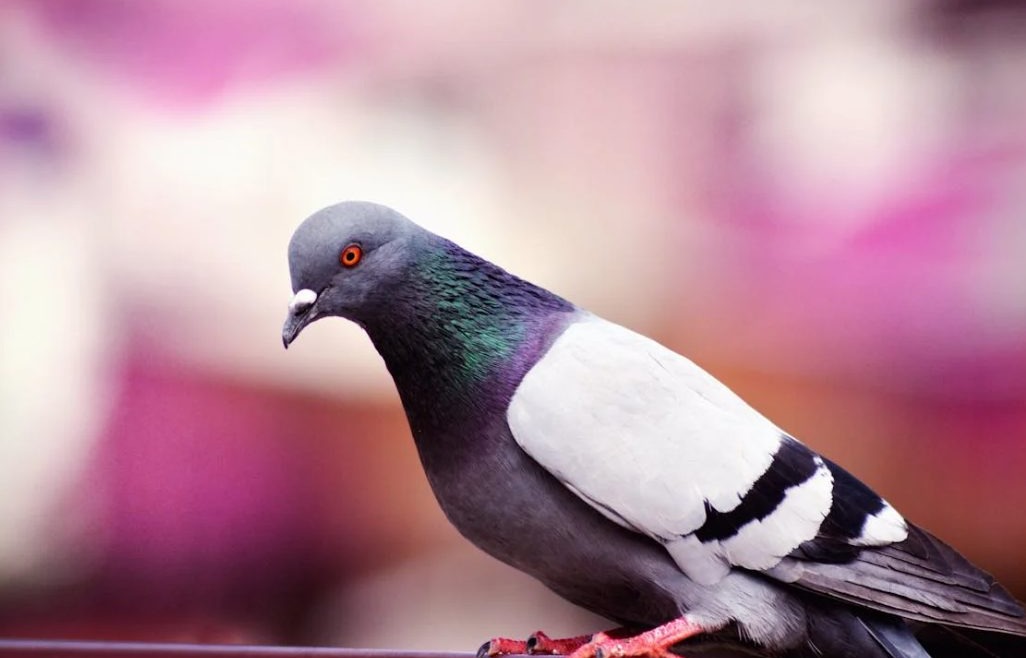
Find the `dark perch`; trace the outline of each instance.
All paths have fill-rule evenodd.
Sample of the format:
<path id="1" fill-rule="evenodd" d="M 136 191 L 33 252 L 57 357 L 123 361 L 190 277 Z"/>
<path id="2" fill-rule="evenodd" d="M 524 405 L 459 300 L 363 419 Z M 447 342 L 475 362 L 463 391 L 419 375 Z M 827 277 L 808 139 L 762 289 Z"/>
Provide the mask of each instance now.
<path id="1" fill-rule="evenodd" d="M 454 653 L 315 647 L 298 647 L 129 642 L 39 640 L 0 640 L 0 657 L 29 656 L 36 658 L 83 657 L 96 658 L 134 656 L 158 658 L 388 658 L 472 658 L 473 653 Z"/>
<path id="2" fill-rule="evenodd" d="M 474 658 L 474 652 L 438 652 L 322 647 L 301 647 L 134 642 L 0 639 L 0 656 L 7 658 L 24 656 L 34 658 L 107 658 L 111 657 L 174 658 Z M 743 658 L 748 655 L 736 651 L 700 649 L 690 650 L 687 656 L 697 658 Z"/>

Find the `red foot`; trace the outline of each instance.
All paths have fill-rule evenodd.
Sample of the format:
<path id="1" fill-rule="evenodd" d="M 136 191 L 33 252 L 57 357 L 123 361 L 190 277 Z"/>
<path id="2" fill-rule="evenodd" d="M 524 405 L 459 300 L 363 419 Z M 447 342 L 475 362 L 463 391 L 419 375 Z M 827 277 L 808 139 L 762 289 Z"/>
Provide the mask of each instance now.
<path id="1" fill-rule="evenodd" d="M 542 631 L 536 631 L 525 641 L 514 640 L 505 638 L 495 638 L 484 644 L 477 652 L 477 658 L 486 658 L 518 654 L 551 655 L 568 656 L 593 639 L 594 635 L 584 635 L 567 638 L 551 638 Z M 618 628 L 607 631 L 602 635 L 606 637 L 625 638 L 630 635 L 630 630 L 622 628 Z"/>
<path id="2" fill-rule="evenodd" d="M 528 654 L 540 654 L 566 656 L 570 654 L 591 640 L 592 635 L 585 635 L 568 638 L 551 638 L 542 631 L 536 631 L 526 640 Z"/>
<path id="3" fill-rule="evenodd" d="M 488 658 L 496 656 L 516 655 L 520 655 L 528 653 L 527 641 L 516 640 L 505 638 L 493 638 L 482 645 L 477 651 L 476 658 Z"/>
<path id="4" fill-rule="evenodd" d="M 630 638 L 615 638 L 603 633 L 596 634 L 591 640 L 574 651 L 569 658 L 622 658 L 646 656 L 661 658 L 670 658 L 672 655 L 669 650 L 672 646 L 688 638 L 701 633 L 704 629 L 685 618 L 680 618 Z"/>

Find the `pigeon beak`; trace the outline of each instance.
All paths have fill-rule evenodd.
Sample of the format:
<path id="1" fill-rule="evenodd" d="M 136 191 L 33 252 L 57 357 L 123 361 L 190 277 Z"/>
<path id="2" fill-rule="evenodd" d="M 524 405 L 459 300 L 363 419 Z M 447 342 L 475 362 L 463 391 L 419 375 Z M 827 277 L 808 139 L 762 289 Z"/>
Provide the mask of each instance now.
<path id="1" fill-rule="evenodd" d="M 287 349 L 304 327 L 314 319 L 314 314 L 310 312 L 318 298 L 317 293 L 309 289 L 302 289 L 296 292 L 289 304 L 287 317 L 282 330 L 283 345 Z"/>

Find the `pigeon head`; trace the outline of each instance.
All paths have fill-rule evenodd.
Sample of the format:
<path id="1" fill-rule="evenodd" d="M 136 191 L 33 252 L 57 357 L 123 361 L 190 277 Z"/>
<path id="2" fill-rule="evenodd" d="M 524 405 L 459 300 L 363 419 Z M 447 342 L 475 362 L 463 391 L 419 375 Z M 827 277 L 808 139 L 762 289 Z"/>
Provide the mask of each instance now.
<path id="1" fill-rule="evenodd" d="M 515 276 L 446 239 L 424 229 L 387 207 L 365 202 L 344 202 L 319 211 L 300 224 L 290 243 L 288 256 L 294 294 L 281 335 L 286 348 L 307 325 L 323 317 L 336 316 L 352 320 L 364 329 L 395 379 L 408 413 L 422 426 L 427 422 L 416 407 L 424 405 L 429 416 L 456 400 L 480 399 L 482 390 L 501 398 L 535 358 L 575 306 L 559 297 Z"/>
<path id="2" fill-rule="evenodd" d="M 391 298 L 389 292 L 401 283 L 416 251 L 430 234 L 394 210 L 377 204 L 352 201 L 327 207 L 308 217 L 296 230 L 289 245 L 288 258 L 294 294 L 281 335 L 286 349 L 307 325 L 322 317 L 339 316 L 364 325 L 369 317 L 381 312 Z"/>

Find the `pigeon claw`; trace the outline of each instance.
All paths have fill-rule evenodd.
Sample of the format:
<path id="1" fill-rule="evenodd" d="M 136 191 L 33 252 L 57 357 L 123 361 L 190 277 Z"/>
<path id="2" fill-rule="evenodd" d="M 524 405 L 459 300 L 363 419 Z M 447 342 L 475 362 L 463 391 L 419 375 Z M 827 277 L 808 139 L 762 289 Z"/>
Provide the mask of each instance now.
<path id="1" fill-rule="evenodd" d="M 477 652 L 477 658 L 491 658 L 495 656 L 522 655 L 547 655 L 568 656 L 593 639 L 593 635 L 584 635 L 566 638 L 552 638 L 541 631 L 536 631 L 524 641 L 501 638 L 495 638 L 483 644 Z"/>
<path id="2" fill-rule="evenodd" d="M 514 640 L 506 638 L 493 638 L 482 645 L 477 651 L 476 658 L 490 658 L 495 656 L 522 655 L 528 653 L 528 649 L 527 642 L 520 640 Z"/>
<path id="3" fill-rule="evenodd" d="M 588 642 L 582 645 L 570 654 L 570 658 L 629 658 L 642 657 L 669 658 L 673 655 L 670 650 L 676 644 L 688 638 L 703 632 L 703 628 L 686 618 L 679 618 L 665 624 L 631 637 L 617 638 L 605 633 L 598 633 Z"/>

